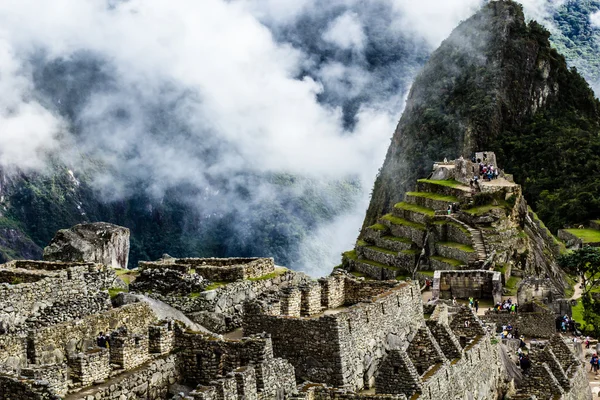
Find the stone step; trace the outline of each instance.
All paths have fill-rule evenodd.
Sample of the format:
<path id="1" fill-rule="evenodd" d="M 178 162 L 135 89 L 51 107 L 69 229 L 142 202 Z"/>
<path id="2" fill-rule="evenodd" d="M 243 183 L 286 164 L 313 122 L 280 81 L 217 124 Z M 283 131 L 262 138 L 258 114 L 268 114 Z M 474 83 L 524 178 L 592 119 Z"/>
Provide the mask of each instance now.
<path id="1" fill-rule="evenodd" d="M 382 265 L 407 271 L 413 268 L 420 253 L 420 249 L 410 249 L 398 251 L 394 251 L 376 246 L 359 246 L 357 249 L 357 253 L 359 260 L 362 259 L 369 260 Z"/>
<path id="2" fill-rule="evenodd" d="M 436 242 L 435 245 L 436 255 L 449 259 L 455 259 L 463 262 L 467 264 L 475 262 L 477 259 L 477 254 L 476 249 L 471 246 L 460 243 L 454 242 Z"/>
<path id="3" fill-rule="evenodd" d="M 405 219 L 409 221 L 422 224 L 426 224 L 434 217 L 435 213 L 433 209 L 417 205 L 404 202 L 396 204 L 393 209 L 392 214 L 397 217 Z"/>
<path id="4" fill-rule="evenodd" d="M 429 258 L 433 270 L 450 270 L 463 269 L 467 267 L 467 264 L 464 262 L 456 259 L 448 258 L 440 256 L 430 256 Z"/>
<path id="5" fill-rule="evenodd" d="M 381 236 L 374 241 L 374 243 L 376 246 L 399 252 L 403 250 L 407 250 L 418 247 L 410 239 L 402 237 L 388 235 L 386 236 Z"/>
<path id="6" fill-rule="evenodd" d="M 424 246 L 424 239 L 426 231 L 426 225 L 411 221 L 388 214 L 380 219 L 381 223 L 388 227 L 393 236 L 400 237 L 404 237 L 409 239 L 421 248 Z"/>
<path id="7" fill-rule="evenodd" d="M 360 258 L 353 260 L 349 260 L 351 267 L 351 271 L 355 271 L 377 280 L 391 280 L 395 279 L 400 276 L 400 272 L 398 268 L 391 267 L 374 261 Z"/>
<path id="8" fill-rule="evenodd" d="M 448 196 L 453 196 L 459 198 L 471 197 L 471 190 L 468 186 L 453 180 L 439 180 L 421 179 L 417 181 L 416 188 L 418 192 L 422 192 L 433 193 Z"/>
<path id="9" fill-rule="evenodd" d="M 410 204 L 414 204 L 418 206 L 424 207 L 435 210 L 447 210 L 448 206 L 454 203 L 458 203 L 459 199 L 454 196 L 450 196 L 442 195 L 434 193 L 420 192 L 408 192 L 405 196 L 405 202 Z"/>

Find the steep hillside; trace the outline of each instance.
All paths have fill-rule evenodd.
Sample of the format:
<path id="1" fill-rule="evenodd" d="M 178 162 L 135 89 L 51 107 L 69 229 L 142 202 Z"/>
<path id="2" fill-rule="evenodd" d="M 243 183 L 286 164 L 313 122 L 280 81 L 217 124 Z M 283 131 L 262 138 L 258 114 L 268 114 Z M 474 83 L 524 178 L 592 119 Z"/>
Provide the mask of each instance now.
<path id="1" fill-rule="evenodd" d="M 586 82 L 574 71 L 569 70 L 563 57 L 550 47 L 548 32 L 536 22 L 526 24 L 521 5 L 512 1 L 496 1 L 488 4 L 479 12 L 456 28 L 448 39 L 434 52 L 412 87 L 405 110 L 394 134 L 384 164 L 376 181 L 363 229 L 375 223 L 378 217 L 388 213 L 417 179 L 428 174 L 433 161 L 443 158 L 469 157 L 477 149 L 495 150 L 502 167 L 514 173 L 515 181 L 522 184 L 525 197 L 551 229 L 555 230 L 567 223 L 579 222 L 600 214 L 600 181 L 592 172 L 600 168 L 600 106 Z"/>

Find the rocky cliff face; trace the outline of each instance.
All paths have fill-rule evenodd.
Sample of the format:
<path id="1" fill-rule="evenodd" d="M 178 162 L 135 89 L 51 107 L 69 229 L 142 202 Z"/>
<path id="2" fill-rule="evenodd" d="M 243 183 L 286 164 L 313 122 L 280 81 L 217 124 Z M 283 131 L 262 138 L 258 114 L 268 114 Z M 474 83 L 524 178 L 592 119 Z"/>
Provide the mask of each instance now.
<path id="1" fill-rule="evenodd" d="M 548 33 L 536 22 L 526 24 L 521 6 L 511 1 L 495 1 L 489 3 L 478 13 L 457 27 L 448 39 L 434 52 L 412 87 L 404 113 L 393 136 L 384 164 L 376 181 L 363 229 L 373 224 L 381 216 L 389 212 L 418 178 L 428 174 L 434 161 L 446 158 L 469 157 L 477 149 L 487 149 L 496 152 L 503 168 L 514 173 L 516 182 L 523 184 L 525 197 L 530 204 L 540 209 L 541 217 L 549 220 L 553 230 L 562 224 L 588 218 L 590 212 L 600 212 L 599 208 L 587 207 L 583 203 L 598 204 L 597 184 L 586 173 L 586 162 L 598 162 L 592 151 L 600 144 L 596 133 L 599 126 L 598 102 L 584 80 L 574 71 L 569 71 L 563 57 L 550 47 Z M 567 177 L 564 171 L 571 171 L 570 194 L 563 190 Z M 551 202 L 567 207 L 561 213 Z M 568 203 L 573 196 L 580 200 L 577 205 Z"/>

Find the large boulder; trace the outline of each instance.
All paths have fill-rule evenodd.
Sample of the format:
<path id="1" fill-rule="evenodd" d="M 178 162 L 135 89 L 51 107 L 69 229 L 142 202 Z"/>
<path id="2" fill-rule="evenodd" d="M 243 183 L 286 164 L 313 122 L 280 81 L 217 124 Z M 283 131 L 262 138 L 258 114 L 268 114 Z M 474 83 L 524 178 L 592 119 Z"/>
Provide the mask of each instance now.
<path id="1" fill-rule="evenodd" d="M 49 261 L 94 262 L 118 268 L 127 268 L 130 248 L 130 232 L 128 228 L 102 222 L 76 225 L 69 229 L 59 230 L 48 246 L 44 249 L 43 256 L 44 260 Z"/>

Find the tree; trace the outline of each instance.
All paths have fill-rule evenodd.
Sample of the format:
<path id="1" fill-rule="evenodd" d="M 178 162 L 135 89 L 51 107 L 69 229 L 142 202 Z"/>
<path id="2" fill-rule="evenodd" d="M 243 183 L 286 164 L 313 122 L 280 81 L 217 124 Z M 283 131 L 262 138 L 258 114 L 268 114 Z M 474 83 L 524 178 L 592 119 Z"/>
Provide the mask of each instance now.
<path id="1" fill-rule="evenodd" d="M 600 249 L 587 246 L 561 256 L 558 261 L 561 266 L 568 272 L 580 276 L 583 287 L 583 296 L 587 295 L 592 290 L 600 285 Z"/>

